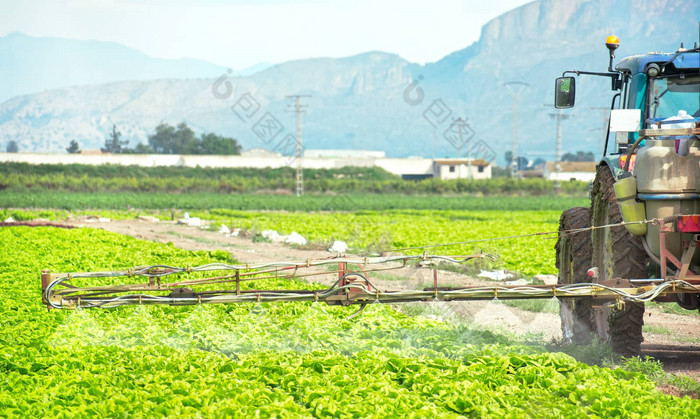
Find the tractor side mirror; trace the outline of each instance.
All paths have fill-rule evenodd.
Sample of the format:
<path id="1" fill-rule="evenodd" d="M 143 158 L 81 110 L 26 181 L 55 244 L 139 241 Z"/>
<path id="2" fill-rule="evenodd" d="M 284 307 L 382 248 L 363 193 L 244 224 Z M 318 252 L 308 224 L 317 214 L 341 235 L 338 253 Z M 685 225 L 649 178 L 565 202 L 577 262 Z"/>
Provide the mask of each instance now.
<path id="1" fill-rule="evenodd" d="M 575 77 L 560 77 L 556 79 L 555 88 L 555 108 L 560 109 L 565 109 L 572 108 L 575 103 Z"/>

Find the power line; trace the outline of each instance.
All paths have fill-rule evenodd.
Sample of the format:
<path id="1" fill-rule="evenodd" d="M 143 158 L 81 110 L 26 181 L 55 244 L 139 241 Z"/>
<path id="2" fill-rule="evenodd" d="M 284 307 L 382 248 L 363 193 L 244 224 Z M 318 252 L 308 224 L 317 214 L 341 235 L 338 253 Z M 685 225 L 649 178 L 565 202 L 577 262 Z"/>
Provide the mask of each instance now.
<path id="1" fill-rule="evenodd" d="M 294 98 L 293 112 L 296 114 L 296 195 L 299 197 L 303 195 L 303 164 L 302 160 L 303 152 L 302 134 L 301 127 L 301 115 L 309 105 L 301 105 L 301 97 L 312 97 L 309 95 L 289 95 L 288 98 Z"/>

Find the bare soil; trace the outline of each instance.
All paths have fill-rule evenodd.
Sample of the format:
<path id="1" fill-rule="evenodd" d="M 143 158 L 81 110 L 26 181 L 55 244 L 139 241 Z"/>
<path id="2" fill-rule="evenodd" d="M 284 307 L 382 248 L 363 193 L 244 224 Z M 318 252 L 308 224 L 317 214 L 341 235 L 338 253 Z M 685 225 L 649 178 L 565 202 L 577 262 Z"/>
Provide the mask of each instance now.
<path id="1" fill-rule="evenodd" d="M 126 220 L 107 222 L 87 222 L 81 219 L 68 221 L 67 225 L 99 228 L 145 240 L 166 243 L 170 242 L 177 247 L 189 250 L 224 250 L 229 252 L 241 263 L 253 264 L 276 261 L 303 261 L 309 259 L 327 258 L 334 254 L 322 249 L 297 248 L 280 243 L 254 242 L 248 237 L 230 237 L 215 231 L 169 222 L 154 222 L 138 220 Z M 700 382 L 700 316 L 666 313 L 654 307 L 648 307 L 644 316 L 645 328 L 641 355 L 653 357 L 662 361 L 667 372 L 686 375 Z M 562 341 L 559 316 L 551 313 L 534 313 L 492 301 L 463 302 L 439 303 L 438 317 L 455 317 L 472 322 L 481 327 L 503 331 L 518 335 L 529 333 L 540 336 L 547 341 Z M 370 275 L 370 279 L 373 285 L 382 290 L 420 289 L 433 286 L 432 269 L 409 267 Z M 439 271 L 438 285 L 450 287 L 491 284 L 495 282 L 446 271 Z M 336 279 L 331 275 L 314 277 L 317 282 L 329 285 Z M 661 389 L 670 394 L 679 393 L 678 389 L 668 386 Z"/>

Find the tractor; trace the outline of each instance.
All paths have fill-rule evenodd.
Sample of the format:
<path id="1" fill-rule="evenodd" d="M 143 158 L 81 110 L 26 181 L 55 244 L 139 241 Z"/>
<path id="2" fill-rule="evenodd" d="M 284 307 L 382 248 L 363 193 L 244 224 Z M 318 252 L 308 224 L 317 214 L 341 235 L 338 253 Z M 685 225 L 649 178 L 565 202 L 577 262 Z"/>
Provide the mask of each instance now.
<path id="1" fill-rule="evenodd" d="M 609 56 L 608 72 L 566 71 L 555 81 L 555 108 L 570 109 L 575 105 L 576 77 L 582 75 L 610 78 L 613 94 L 602 156 L 597 165 L 595 178 L 590 187 L 590 207 L 569 208 L 561 215 L 556 252 L 559 284 L 594 283 L 615 287 L 632 287 L 644 283 L 658 284 L 678 280 L 697 285 L 700 278 L 700 252 L 696 252 L 700 239 L 700 105 L 700 48 L 680 49 L 673 54 L 657 52 L 626 57 L 613 66 L 614 54 L 619 45 L 618 37 L 612 36 L 606 40 Z M 602 301 L 593 297 L 562 300 L 560 315 L 565 339 L 576 344 L 585 344 L 596 338 L 611 345 L 614 351 L 625 356 L 637 355 L 641 350 L 644 302 Z M 660 293 L 654 301 L 676 303 L 688 310 L 699 310 L 698 293 Z"/>

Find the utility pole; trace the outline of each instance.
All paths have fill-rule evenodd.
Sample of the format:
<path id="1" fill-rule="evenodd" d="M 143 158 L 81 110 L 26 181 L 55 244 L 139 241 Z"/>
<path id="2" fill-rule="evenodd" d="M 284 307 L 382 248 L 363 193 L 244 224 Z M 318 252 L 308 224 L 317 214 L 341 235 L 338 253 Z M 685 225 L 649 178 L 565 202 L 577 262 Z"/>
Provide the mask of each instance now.
<path id="1" fill-rule="evenodd" d="M 303 164 L 302 160 L 303 150 L 301 123 L 301 115 L 309 105 L 301 105 L 301 97 L 311 97 L 308 95 L 291 95 L 287 98 L 294 98 L 293 112 L 296 114 L 296 196 L 301 197 L 303 194 Z"/>
<path id="2" fill-rule="evenodd" d="M 518 141 L 517 137 L 518 109 L 518 98 L 525 88 L 529 86 L 529 83 L 515 81 L 504 83 L 504 84 L 513 96 L 513 139 L 512 162 L 511 177 L 518 179 Z"/>
<path id="3" fill-rule="evenodd" d="M 560 181 L 562 150 L 562 138 L 561 121 L 572 117 L 572 115 L 564 114 L 559 108 L 556 113 L 551 113 L 548 115 L 552 118 L 556 118 L 557 123 L 556 130 L 555 166 L 556 177 L 554 187 L 557 194 L 561 192 L 561 179 Z M 550 107 L 554 105 L 548 104 L 543 105 Z"/>

